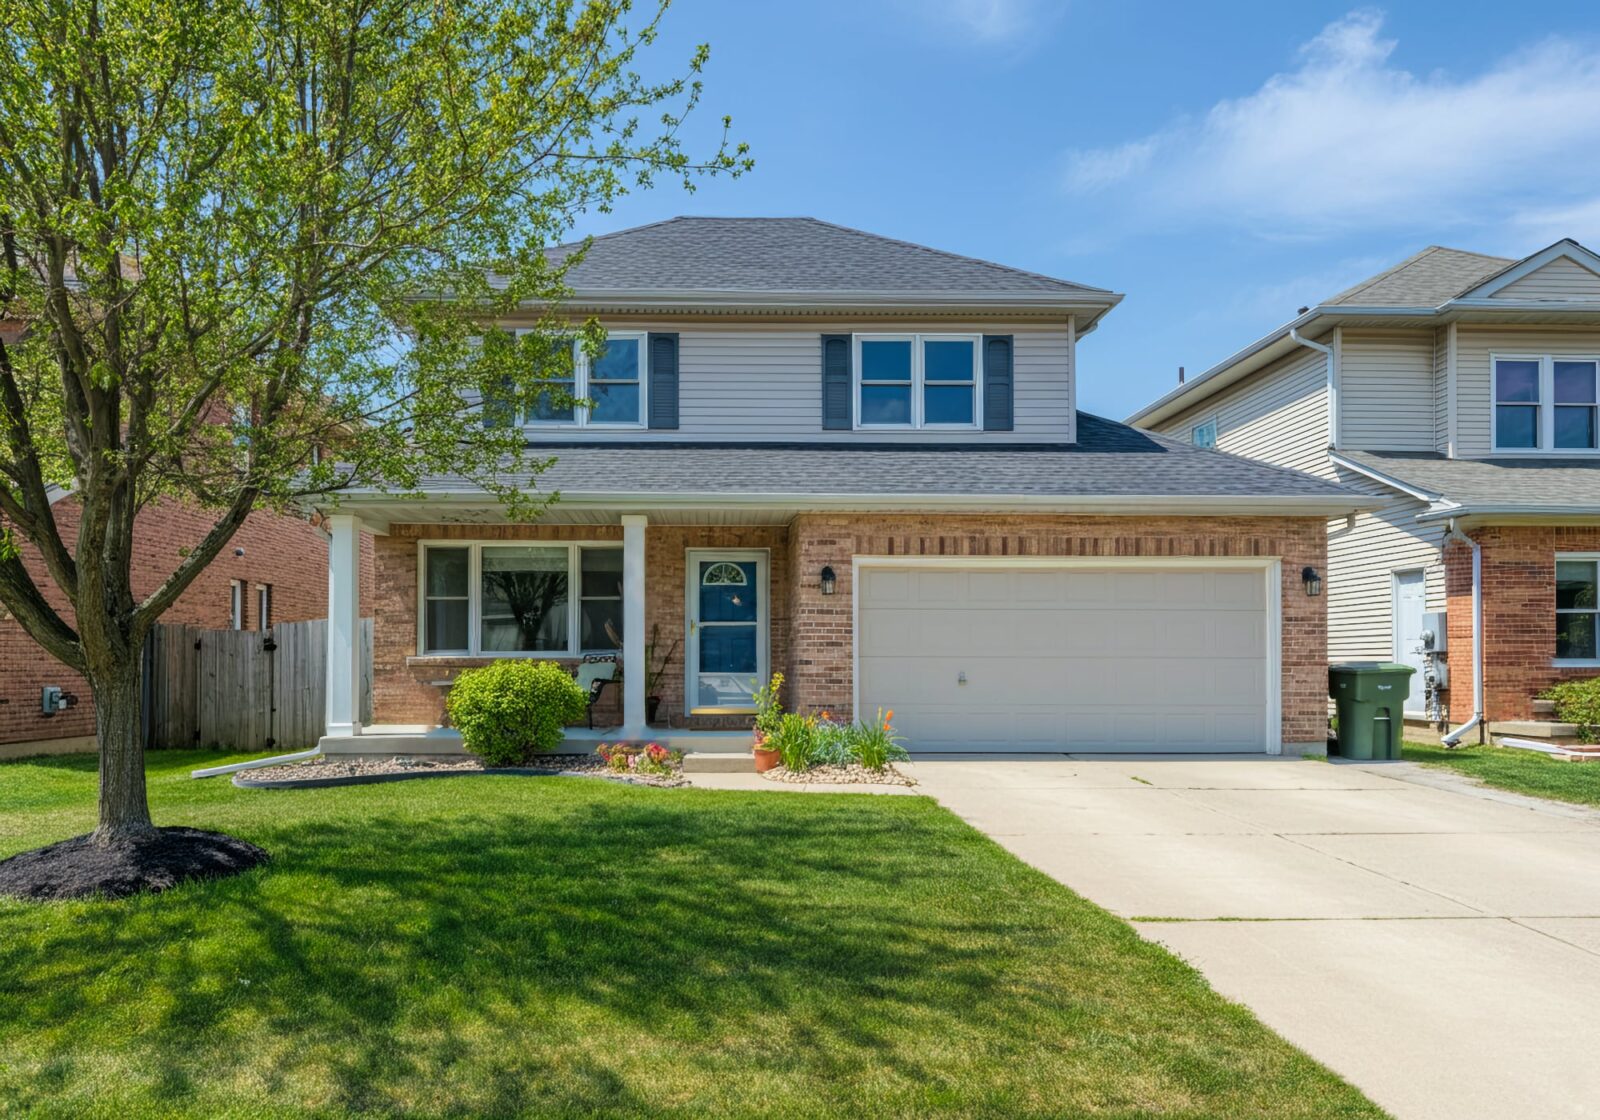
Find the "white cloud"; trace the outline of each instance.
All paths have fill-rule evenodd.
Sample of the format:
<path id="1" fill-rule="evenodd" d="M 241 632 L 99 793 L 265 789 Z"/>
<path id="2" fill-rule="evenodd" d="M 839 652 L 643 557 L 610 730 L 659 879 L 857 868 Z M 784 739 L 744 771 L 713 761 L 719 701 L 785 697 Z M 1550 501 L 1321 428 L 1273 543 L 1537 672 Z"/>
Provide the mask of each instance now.
<path id="1" fill-rule="evenodd" d="M 987 44 L 1007 44 L 1016 42 L 1053 18 L 1047 0 L 908 0 L 902 0 L 902 6 L 931 18 L 948 30 Z"/>
<path id="2" fill-rule="evenodd" d="M 1383 37 L 1383 13 L 1364 8 L 1327 26 L 1300 50 L 1297 64 L 1244 96 L 1219 102 L 1197 117 L 1178 119 L 1154 134 L 1107 147 L 1068 153 L 1064 183 L 1073 195 L 1105 197 L 1137 221 L 1201 217 L 1242 225 L 1265 237 L 1319 236 L 1350 230 L 1511 223 L 1518 214 L 1586 205 L 1592 209 L 1600 139 L 1600 51 L 1553 39 L 1508 55 L 1482 73 L 1416 75 L 1394 64 L 1397 41 Z"/>

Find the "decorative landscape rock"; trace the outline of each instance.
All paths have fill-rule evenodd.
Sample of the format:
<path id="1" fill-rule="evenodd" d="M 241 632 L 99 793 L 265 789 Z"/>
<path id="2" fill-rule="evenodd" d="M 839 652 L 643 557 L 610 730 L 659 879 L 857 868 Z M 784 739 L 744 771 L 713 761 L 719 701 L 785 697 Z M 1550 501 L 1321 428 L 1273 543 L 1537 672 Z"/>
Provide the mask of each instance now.
<path id="1" fill-rule="evenodd" d="M 602 758 L 589 754 L 552 754 L 536 756 L 533 766 L 498 768 L 485 767 L 479 759 L 468 757 L 415 758 L 406 756 L 386 757 L 322 758 L 241 772 L 234 777 L 234 784 L 243 787 L 291 788 L 296 785 L 345 785 L 419 778 L 483 774 L 534 776 L 574 776 L 599 778 L 631 784 L 670 787 L 686 785 L 679 768 L 670 774 L 622 773 L 610 769 Z"/>
<path id="2" fill-rule="evenodd" d="M 59 900 L 96 897 L 116 899 L 142 892 L 158 893 L 185 881 L 218 878 L 236 874 L 269 861 L 268 853 L 255 845 L 227 835 L 184 827 L 159 828 L 149 839 L 100 846 L 87 834 L 13 856 L 0 863 L 0 894 L 31 900 Z"/>
<path id="3" fill-rule="evenodd" d="M 917 784 L 914 779 L 891 766 L 883 770 L 873 770 L 857 764 L 843 766 L 821 765 L 798 771 L 792 771 L 781 766 L 761 773 L 762 778 L 772 781 L 799 784 L 821 783 L 826 784 L 863 784 L 905 786 L 913 786 Z"/>

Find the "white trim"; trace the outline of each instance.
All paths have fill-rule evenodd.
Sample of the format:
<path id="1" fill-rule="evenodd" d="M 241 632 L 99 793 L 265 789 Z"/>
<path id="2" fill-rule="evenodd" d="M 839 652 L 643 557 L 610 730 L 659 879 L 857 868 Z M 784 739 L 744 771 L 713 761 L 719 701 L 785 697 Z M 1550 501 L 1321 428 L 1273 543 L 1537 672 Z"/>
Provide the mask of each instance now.
<path id="1" fill-rule="evenodd" d="M 1600 354 L 1586 353 L 1524 353 L 1491 351 L 1489 355 L 1491 456 L 1549 457 L 1568 458 L 1600 455 Z M 1554 398 L 1554 363 L 1559 362 L 1594 363 L 1597 401 L 1593 406 L 1596 445 L 1588 448 L 1555 447 L 1555 412 L 1558 405 Z M 1506 407 L 1532 408 L 1536 410 L 1538 447 L 1533 448 L 1501 447 L 1498 443 L 1498 411 L 1497 366 L 1500 361 L 1538 362 L 1539 398 L 1536 403 L 1507 402 Z M 1580 404 L 1569 404 L 1561 407 L 1585 407 Z"/>
<path id="2" fill-rule="evenodd" d="M 519 418 L 524 429 L 530 431 L 574 430 L 625 431 L 645 429 L 648 425 L 649 346 L 648 332 L 629 330 L 607 332 L 607 345 L 614 340 L 635 340 L 638 345 L 637 369 L 639 392 L 639 417 L 636 422 L 620 421 L 595 421 L 591 419 L 589 407 L 579 402 L 588 399 L 593 364 L 577 339 L 573 340 L 574 355 L 572 395 L 575 399 L 572 420 L 533 420 L 524 415 Z M 535 332 L 533 328 L 524 328 L 514 331 L 519 336 Z"/>
<path id="3" fill-rule="evenodd" d="M 684 649 L 684 680 L 683 715 L 752 713 L 756 710 L 753 702 L 748 705 L 717 707 L 713 709 L 696 708 L 693 702 L 698 688 L 698 592 L 697 563 L 707 559 L 754 562 L 756 566 L 757 614 L 758 687 L 766 685 L 771 673 L 770 636 L 771 585 L 769 549 L 687 548 L 685 552 Z"/>
<path id="4" fill-rule="evenodd" d="M 1342 429 L 1342 359 L 1343 325 L 1334 327 L 1331 345 L 1328 354 L 1327 378 L 1329 398 L 1329 445 L 1336 450 L 1343 448 Z"/>
<path id="5" fill-rule="evenodd" d="M 1410 566 L 1390 569 L 1391 589 L 1391 658 L 1394 663 L 1404 664 L 1400 642 L 1400 601 L 1401 575 L 1416 575 L 1421 577 L 1422 605 L 1424 616 L 1427 612 L 1427 566 Z M 1403 715 L 1426 719 L 1426 711 L 1408 709 L 1403 704 Z M 1411 697 L 1408 690 L 1407 701 Z"/>
<path id="6" fill-rule="evenodd" d="M 1336 452 L 1329 452 L 1329 458 L 1331 462 L 1365 476 L 1423 502 L 1433 503 L 1441 500 L 1442 496 L 1422 489 Z"/>
<path id="7" fill-rule="evenodd" d="M 851 626 L 852 714 L 860 718 L 860 637 L 861 569 L 865 567 L 907 568 L 1088 569 L 1185 569 L 1262 571 L 1266 582 L 1266 680 L 1264 740 L 1268 756 L 1282 754 L 1282 558 L 1226 557 L 989 557 L 955 556 L 943 557 L 854 555 L 851 561 Z"/>
<path id="8" fill-rule="evenodd" d="M 1591 563 L 1595 565 L 1597 584 L 1600 587 L 1600 552 L 1580 552 L 1570 553 L 1556 552 L 1553 557 L 1551 573 L 1554 582 L 1558 565 L 1563 562 Z M 1562 609 L 1551 604 L 1557 622 L 1562 614 L 1588 614 L 1594 621 L 1597 646 L 1600 646 L 1600 603 L 1593 609 Z M 1580 668 L 1600 665 L 1600 658 L 1563 658 L 1552 656 L 1552 666 L 1560 668 Z"/>
<path id="9" fill-rule="evenodd" d="M 852 426 L 857 431 L 900 431 L 915 430 L 964 432 L 983 430 L 982 402 L 983 395 L 982 364 L 983 337 L 981 333 L 905 332 L 858 332 L 851 335 L 852 377 Z M 902 382 L 864 381 L 861 351 L 863 342 L 909 342 L 911 347 L 910 392 L 910 423 L 866 423 L 861 418 L 861 391 L 864 384 L 889 384 L 897 386 Z M 930 423 L 925 420 L 925 393 L 928 386 L 925 376 L 925 343 L 942 341 L 969 342 L 972 348 L 972 376 L 970 382 L 934 382 L 952 386 L 971 385 L 973 421 L 969 423 Z"/>
<path id="10" fill-rule="evenodd" d="M 582 589 L 581 552 L 585 549 L 607 549 L 624 552 L 624 542 L 613 540 L 584 540 L 580 541 L 490 538 L 457 539 L 441 538 L 420 538 L 417 542 L 417 576 L 415 656 L 434 658 L 467 658 L 576 659 L 588 654 L 615 654 L 618 650 L 607 647 L 583 647 L 581 643 L 582 609 Z M 481 552 L 484 547 L 539 548 L 567 551 L 567 646 L 561 650 L 513 651 L 486 651 L 481 648 L 482 599 Z M 467 647 L 463 649 L 428 649 L 426 626 L 427 590 L 426 586 L 427 554 L 428 550 L 455 548 L 468 550 L 468 581 L 466 598 L 468 606 Z M 623 589 L 623 626 L 628 625 L 627 594 Z M 459 601 L 460 596 L 435 597 Z"/>
<path id="11" fill-rule="evenodd" d="M 230 583 L 230 621 L 229 628 L 236 631 L 244 630 L 245 609 L 244 581 L 234 578 Z"/>

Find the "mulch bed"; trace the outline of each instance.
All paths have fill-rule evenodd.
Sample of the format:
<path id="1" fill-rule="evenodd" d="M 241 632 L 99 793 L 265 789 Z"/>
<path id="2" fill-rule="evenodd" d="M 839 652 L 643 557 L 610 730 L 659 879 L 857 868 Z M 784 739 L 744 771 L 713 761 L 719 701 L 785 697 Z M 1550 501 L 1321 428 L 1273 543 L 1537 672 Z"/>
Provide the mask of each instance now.
<path id="1" fill-rule="evenodd" d="M 858 764 L 844 766 L 821 765 L 800 771 L 792 771 L 782 766 L 761 773 L 762 777 L 770 781 L 789 783 L 871 784 L 880 785 L 913 786 L 917 784 L 913 778 L 898 771 L 891 765 L 882 771 L 872 770 Z"/>
<path id="2" fill-rule="evenodd" d="M 96 897 L 116 899 L 142 892 L 160 892 L 185 881 L 218 878 L 243 872 L 270 859 L 266 850 L 228 835 L 184 827 L 159 828 L 150 839 L 100 846 L 87 834 L 0 860 L 0 894 L 28 900 L 60 900 Z"/>
<path id="3" fill-rule="evenodd" d="M 677 771 L 670 775 L 612 772 L 603 760 L 593 754 L 554 754 L 537 756 L 537 765 L 524 767 L 486 768 L 479 759 L 468 757 L 415 758 L 403 756 L 375 758 L 318 758 L 301 762 L 237 772 L 232 784 L 244 788 L 314 788 L 366 784 L 422 778 L 481 775 L 594 777 L 636 785 L 674 787 L 688 784 Z"/>

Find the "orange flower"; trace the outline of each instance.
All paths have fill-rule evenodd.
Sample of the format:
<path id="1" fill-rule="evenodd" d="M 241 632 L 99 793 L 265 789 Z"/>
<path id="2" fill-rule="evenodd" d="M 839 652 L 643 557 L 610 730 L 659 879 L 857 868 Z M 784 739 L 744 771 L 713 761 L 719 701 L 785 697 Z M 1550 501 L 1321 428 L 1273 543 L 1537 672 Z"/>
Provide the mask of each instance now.
<path id="1" fill-rule="evenodd" d="M 823 710 L 821 713 L 821 718 L 824 720 L 831 720 L 831 713 L 827 710 Z"/>
<path id="2" fill-rule="evenodd" d="M 885 714 L 883 718 L 884 726 L 887 728 L 892 721 L 894 713 L 892 709 L 889 709 Z"/>

